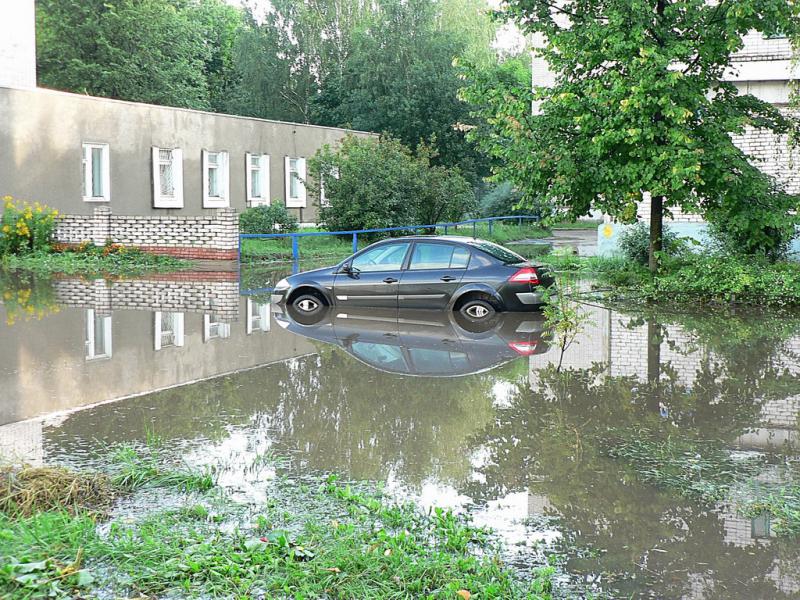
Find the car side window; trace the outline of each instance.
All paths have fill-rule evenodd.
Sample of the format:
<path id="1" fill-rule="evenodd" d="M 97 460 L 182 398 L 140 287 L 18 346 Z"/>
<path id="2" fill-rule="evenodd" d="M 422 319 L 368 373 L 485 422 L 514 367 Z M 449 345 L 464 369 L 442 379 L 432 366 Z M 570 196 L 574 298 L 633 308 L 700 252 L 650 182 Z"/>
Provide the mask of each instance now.
<path id="1" fill-rule="evenodd" d="M 413 270 L 440 269 L 462 269 L 466 268 L 470 257 L 470 251 L 466 248 L 450 244 L 434 243 L 423 243 L 415 243 L 409 268 Z"/>
<path id="2" fill-rule="evenodd" d="M 355 257 L 352 262 L 352 267 L 361 272 L 390 271 L 400 270 L 404 261 L 410 242 L 399 243 L 382 245 L 370 250 L 368 250 Z"/>

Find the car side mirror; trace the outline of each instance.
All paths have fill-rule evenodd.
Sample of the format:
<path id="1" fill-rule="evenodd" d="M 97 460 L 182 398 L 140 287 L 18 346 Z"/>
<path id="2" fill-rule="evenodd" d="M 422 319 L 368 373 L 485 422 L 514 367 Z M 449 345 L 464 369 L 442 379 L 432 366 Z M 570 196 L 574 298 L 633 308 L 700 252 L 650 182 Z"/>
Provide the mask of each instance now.
<path id="1" fill-rule="evenodd" d="M 352 268 L 350 264 L 346 263 L 339 268 L 340 272 L 348 274 L 352 273 Z"/>

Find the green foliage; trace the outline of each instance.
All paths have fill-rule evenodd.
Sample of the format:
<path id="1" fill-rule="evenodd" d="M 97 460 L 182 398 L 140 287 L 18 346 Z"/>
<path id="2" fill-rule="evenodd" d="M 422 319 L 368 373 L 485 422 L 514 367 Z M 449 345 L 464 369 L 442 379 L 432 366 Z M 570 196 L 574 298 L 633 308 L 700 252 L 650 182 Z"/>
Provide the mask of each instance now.
<path id="1" fill-rule="evenodd" d="M 502 182 L 489 189 L 482 197 L 480 201 L 479 213 L 481 217 L 504 216 L 519 214 L 530 214 L 530 209 L 520 209 L 518 206 L 521 200 L 521 194 L 518 193 L 510 182 Z"/>
<path id="2" fill-rule="evenodd" d="M 0 295 L 6 315 L 6 325 L 11 326 L 20 321 L 28 321 L 34 319 L 40 320 L 50 314 L 59 312 L 60 308 L 52 280 L 48 278 L 39 276 L 29 271 L 10 271 L 0 267 Z"/>
<path id="3" fill-rule="evenodd" d="M 392 138 L 366 139 L 348 136 L 335 151 L 326 145 L 308 162 L 312 179 L 308 185 L 310 192 L 320 194 L 318 181 L 322 181 L 328 205 L 321 208 L 321 220 L 329 230 L 348 230 L 380 228 L 458 220 L 475 208 L 475 198 L 470 186 L 457 169 L 431 165 L 433 154 L 429 147 L 419 146 L 416 157 L 398 141 Z"/>
<path id="4" fill-rule="evenodd" d="M 649 258 L 650 235 L 648 223 L 640 222 L 625 229 L 619 237 L 619 247 L 624 257 L 640 265 L 647 265 Z M 662 234 L 662 252 L 668 255 L 675 255 L 685 248 L 684 242 L 668 226 L 664 226 Z"/>
<path id="5" fill-rule="evenodd" d="M 184 2 L 177 0 L 119 0 L 112 3 L 101 0 L 78 2 L 67 0 L 44 0 L 37 3 L 37 57 L 39 83 L 44 86 L 100 96 L 198 109 L 218 109 L 233 80 L 231 51 L 233 38 L 241 21 L 241 12 L 219 0 L 201 0 L 197 2 Z"/>
<path id="6" fill-rule="evenodd" d="M 245 234 L 286 233 L 298 231 L 298 221 L 293 215 L 289 214 L 284 205 L 276 203 L 267 206 L 261 206 L 249 208 L 242 212 L 239 217 L 240 232 Z"/>
<path id="7" fill-rule="evenodd" d="M 149 273 L 180 271 L 189 268 L 192 263 L 188 261 L 166 256 L 153 255 L 139 250 L 113 246 L 114 251 L 108 252 L 106 247 L 98 247 L 88 244 L 83 248 L 55 253 L 55 252 L 43 251 L 22 255 L 10 255 L 3 258 L 2 267 L 8 270 L 26 270 L 39 275 L 56 273 L 87 276 L 98 275 L 139 275 Z"/>
<path id="8" fill-rule="evenodd" d="M 737 256 L 758 256 L 774 262 L 786 258 L 792 241 L 797 238 L 800 221 L 797 211 L 799 203 L 797 196 L 792 196 L 776 190 L 770 190 L 763 195 L 745 199 L 736 198 L 707 212 L 712 245 L 719 253 Z"/>
<path id="9" fill-rule="evenodd" d="M 46 250 L 49 248 L 55 228 L 55 220 L 58 215 L 58 211 L 42 205 L 37 202 L 33 204 L 26 202 L 15 202 L 11 196 L 5 196 L 3 211 L 0 215 L 0 256 L 13 254 L 17 255 Z"/>
<path id="10" fill-rule="evenodd" d="M 586 216 L 594 207 L 627 223 L 636 220 L 637 204 L 647 191 L 655 198 L 665 198 L 665 212 L 674 206 L 688 212 L 705 212 L 720 206 L 737 206 L 766 194 L 769 183 L 744 152 L 735 146 L 730 135 L 742 133 L 746 125 L 784 134 L 794 129 L 794 121 L 775 107 L 750 95 L 741 95 L 733 83 L 721 81 L 733 54 L 743 47 L 743 36 L 752 30 L 769 34 L 780 31 L 792 38 L 800 32 L 800 22 L 789 0 L 745 0 L 711 3 L 700 0 L 652 0 L 633 2 L 622 0 L 569 0 L 557 4 L 549 0 L 512 0 L 504 5 L 505 16 L 516 21 L 526 33 L 543 35 L 547 42 L 539 52 L 555 75 L 554 86 L 531 90 L 529 83 L 497 70 L 478 69 L 467 64 L 465 98 L 477 106 L 477 115 L 489 123 L 489 131 L 476 131 L 473 139 L 494 158 L 497 178 L 513 182 L 529 203 L 543 199 L 565 209 L 570 217 Z"/>
<path id="11" fill-rule="evenodd" d="M 145 487 L 169 487 L 176 488 L 186 491 L 206 491 L 212 488 L 215 484 L 211 473 L 207 471 L 198 471 L 185 468 L 176 468 L 166 465 L 157 448 L 150 447 L 138 448 L 126 445 L 122 445 L 113 451 L 110 462 L 111 482 L 117 489 L 130 492 Z"/>

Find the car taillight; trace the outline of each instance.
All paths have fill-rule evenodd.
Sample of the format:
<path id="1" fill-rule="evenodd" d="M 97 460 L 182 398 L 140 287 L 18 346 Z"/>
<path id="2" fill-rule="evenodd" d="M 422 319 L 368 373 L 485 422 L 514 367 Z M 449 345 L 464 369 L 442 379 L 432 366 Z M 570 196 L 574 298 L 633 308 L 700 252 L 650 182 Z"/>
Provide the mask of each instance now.
<path id="1" fill-rule="evenodd" d="M 519 354 L 523 356 L 528 356 L 534 354 L 536 350 L 538 343 L 537 341 L 531 341 L 527 342 L 509 342 L 509 347 Z"/>
<path id="2" fill-rule="evenodd" d="M 520 269 L 509 278 L 509 281 L 517 283 L 524 283 L 537 284 L 540 282 L 538 274 L 535 268 L 531 267 L 526 267 L 521 269 Z"/>

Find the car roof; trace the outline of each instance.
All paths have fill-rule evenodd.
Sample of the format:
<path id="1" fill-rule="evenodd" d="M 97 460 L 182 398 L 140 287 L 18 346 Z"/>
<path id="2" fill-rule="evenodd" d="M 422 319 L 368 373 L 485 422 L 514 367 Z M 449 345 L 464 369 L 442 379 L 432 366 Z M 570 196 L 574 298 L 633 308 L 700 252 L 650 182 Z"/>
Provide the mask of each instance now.
<path id="1" fill-rule="evenodd" d="M 375 243 L 384 243 L 405 241 L 409 240 L 420 241 L 440 241 L 460 243 L 464 244 L 483 243 L 492 243 L 479 238 L 474 238 L 466 236 L 444 235 L 411 235 L 409 236 L 404 236 L 382 240 Z"/>

